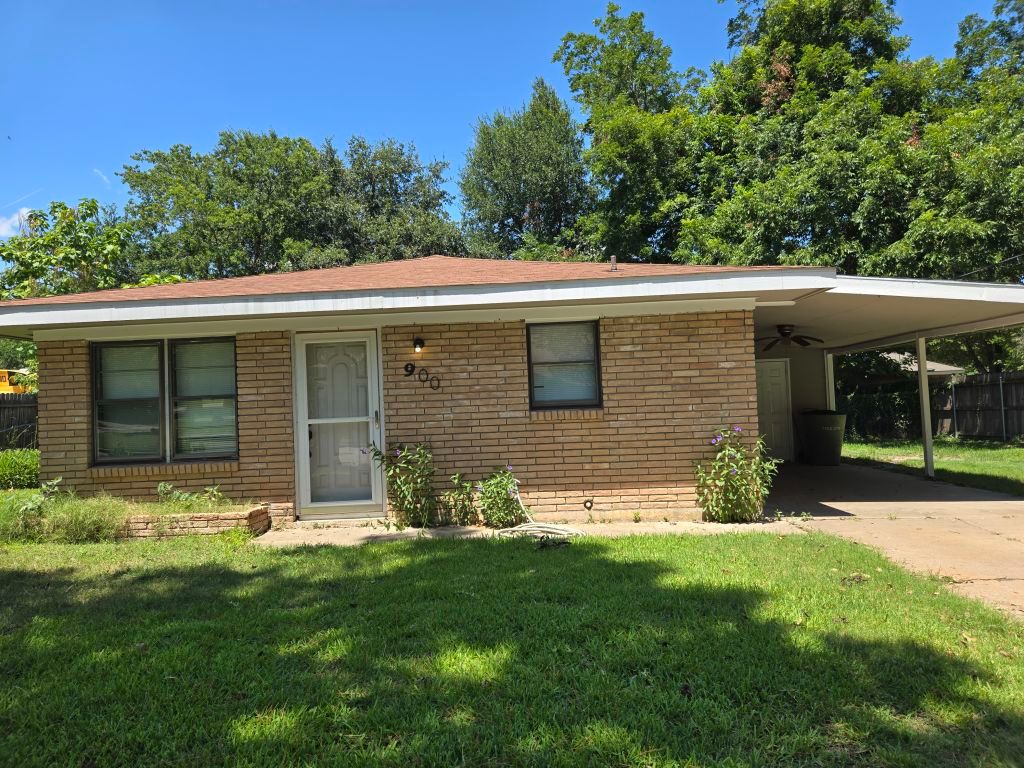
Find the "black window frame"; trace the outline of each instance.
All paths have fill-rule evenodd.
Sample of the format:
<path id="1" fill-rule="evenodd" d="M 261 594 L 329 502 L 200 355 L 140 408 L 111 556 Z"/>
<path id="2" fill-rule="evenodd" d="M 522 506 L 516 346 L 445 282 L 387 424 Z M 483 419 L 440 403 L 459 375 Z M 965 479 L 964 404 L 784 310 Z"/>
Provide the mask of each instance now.
<path id="1" fill-rule="evenodd" d="M 138 340 L 128 341 L 93 343 L 90 350 L 92 373 L 92 424 L 93 430 L 92 451 L 94 464 L 129 464 L 162 462 L 166 460 L 166 447 L 165 432 L 166 428 L 165 389 L 166 378 L 164 344 L 164 340 Z M 158 437 L 159 453 L 150 455 L 129 457 L 115 456 L 101 456 L 99 449 L 99 414 L 101 406 L 107 404 L 150 401 L 155 398 L 103 398 L 101 372 L 101 353 L 103 349 L 124 347 L 156 347 L 158 351 L 158 381 L 159 393 L 156 399 L 158 407 Z"/>
<path id="2" fill-rule="evenodd" d="M 237 460 L 239 456 L 237 339 L 233 336 L 185 339 L 145 339 L 107 342 L 91 342 L 90 347 L 91 387 L 92 465 L 164 464 L 217 460 Z M 99 413 L 101 405 L 112 403 L 149 401 L 155 398 L 103 398 L 101 378 L 101 349 L 114 347 L 154 347 L 158 348 L 159 376 L 159 389 L 158 404 L 159 454 L 128 457 L 119 456 L 105 457 L 99 453 Z M 229 399 L 234 401 L 235 425 L 235 452 L 217 452 L 181 455 L 176 452 L 175 404 L 180 400 Z M 174 346 L 181 344 L 231 341 L 234 351 L 233 362 L 235 382 L 235 393 L 215 396 L 177 396 L 173 351 Z"/>
<path id="3" fill-rule="evenodd" d="M 534 323 L 526 325 L 527 364 L 530 407 L 531 411 L 542 411 L 566 409 L 587 409 L 603 407 L 603 393 L 601 363 L 600 323 L 597 319 L 590 321 L 562 321 L 546 323 Z M 595 366 L 596 384 L 596 398 L 581 400 L 565 400 L 537 402 L 535 398 L 534 370 L 535 366 L 567 364 L 591 363 Z M 532 359 L 532 328 L 537 327 L 566 326 L 571 325 L 591 325 L 594 330 L 594 342 L 593 359 L 584 359 L 554 363 L 534 363 Z"/>
<path id="4" fill-rule="evenodd" d="M 190 339 L 169 339 L 167 349 L 169 391 L 167 401 L 169 416 L 171 462 L 179 462 L 200 461 L 237 458 L 239 441 L 237 399 L 237 345 L 235 337 L 202 337 Z M 206 399 L 223 400 L 231 399 L 234 407 L 235 452 L 219 452 L 180 454 L 177 449 L 177 404 L 182 401 L 208 400 Z M 175 351 L 178 346 L 207 343 L 222 343 L 229 341 L 232 345 L 232 364 L 234 372 L 234 392 L 230 394 L 184 396 L 177 393 L 177 381 Z"/>

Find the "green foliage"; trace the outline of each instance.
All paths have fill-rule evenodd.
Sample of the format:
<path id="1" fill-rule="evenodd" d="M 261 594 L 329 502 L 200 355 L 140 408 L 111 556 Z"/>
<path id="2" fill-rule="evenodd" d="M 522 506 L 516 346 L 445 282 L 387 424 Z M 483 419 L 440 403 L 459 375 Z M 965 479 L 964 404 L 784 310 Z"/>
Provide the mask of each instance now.
<path id="1" fill-rule="evenodd" d="M 402 446 L 384 451 L 373 445 L 367 448 L 376 464 L 382 469 L 386 479 L 388 499 L 398 526 L 427 527 L 433 523 L 437 508 L 437 501 L 433 485 L 434 471 L 432 453 L 426 445 L 418 444 L 414 446 Z"/>
<path id="2" fill-rule="evenodd" d="M 634 12 L 625 17 L 619 15 L 620 7 L 609 2 L 604 18 L 593 21 L 599 34 L 567 33 L 553 59 L 561 63 L 576 99 L 590 111 L 617 102 L 647 112 L 655 113 L 668 110 L 681 92 L 680 79 L 670 66 L 671 49 L 645 27 L 643 12 Z"/>
<path id="3" fill-rule="evenodd" d="M 752 448 L 745 444 L 740 426 L 719 430 L 711 440 L 718 452 L 707 466 L 700 464 L 696 466 L 697 483 L 696 490 L 697 501 L 705 521 L 725 523 L 739 523 L 754 522 L 762 519 L 764 507 L 779 462 L 767 457 L 764 441 L 759 438 Z"/>
<path id="4" fill-rule="evenodd" d="M 518 492 L 518 482 L 513 473 L 510 465 L 493 472 L 477 486 L 480 511 L 484 524 L 489 527 L 499 529 L 515 526 L 525 520 Z"/>
<path id="5" fill-rule="evenodd" d="M 39 486 L 39 478 L 40 458 L 39 451 L 35 449 L 9 449 L 0 451 L 0 488 L 7 489 L 22 489 L 35 488 Z"/>
<path id="6" fill-rule="evenodd" d="M 450 477 L 452 487 L 439 496 L 437 510 L 437 521 L 439 525 L 458 525 L 463 526 L 476 525 L 481 521 L 475 503 L 473 483 L 464 479 L 463 474 L 457 473 Z"/>
<path id="7" fill-rule="evenodd" d="M 678 82 L 661 41 L 645 28 L 640 13 L 622 19 L 613 5 L 593 35 L 567 35 L 559 53 L 593 140 L 585 158 L 600 195 L 596 209 L 576 227 L 585 240 L 625 258 L 693 263 L 830 265 L 847 274 L 1020 282 L 1024 276 L 1024 108 L 1024 1 L 1000 0 L 990 21 L 971 16 L 961 25 L 956 57 L 942 61 L 906 58 L 907 38 L 897 35 L 899 20 L 888 0 L 744 0 L 727 30 L 736 53 L 686 90 L 665 85 Z M 986 372 L 1022 363 L 1013 338 L 988 335 L 950 341 L 971 368 Z"/>
<path id="8" fill-rule="evenodd" d="M 134 265 L 137 273 L 177 274 L 189 278 L 222 277 L 411 257 L 436 253 L 459 253 L 462 249 L 460 234 L 443 207 L 451 200 L 443 186 L 446 163 L 421 163 L 415 149 L 390 140 L 375 144 L 353 137 L 342 155 L 329 141 L 318 147 L 305 139 L 240 131 L 224 131 L 211 153 L 198 153 L 183 144 L 166 150 L 142 150 L 120 174 L 133 193 L 125 211 L 136 229 L 139 252 Z"/>
<path id="9" fill-rule="evenodd" d="M 48 212 L 34 210 L 28 214 L 24 233 L 0 242 L 0 257 L 10 264 L 0 275 L 0 286 L 8 298 L 17 298 L 63 294 L 114 287 L 118 285 L 119 263 L 130 236 L 129 227 L 122 223 L 112 224 L 104 221 L 97 200 L 83 198 L 75 208 L 58 201 L 51 203 Z"/>
<path id="10" fill-rule="evenodd" d="M 197 511 L 205 511 L 217 507 L 231 505 L 232 501 L 225 496 L 216 485 L 207 487 L 200 492 L 189 492 L 177 490 L 170 482 L 160 482 L 156 489 L 158 498 L 161 504 L 173 509 L 173 511 L 183 513 Z"/>
<path id="11" fill-rule="evenodd" d="M 583 143 L 578 127 L 567 106 L 550 86 L 539 78 L 534 82 L 532 98 L 526 107 L 510 114 L 499 112 L 478 122 L 473 145 L 467 154 L 466 164 L 460 179 L 465 222 L 473 248 L 486 254 L 507 255 L 523 247 L 528 236 L 536 243 L 551 245 L 569 238 L 578 218 L 590 208 L 593 198 L 582 159 Z"/>
<path id="12" fill-rule="evenodd" d="M 84 500 L 60 490 L 61 478 L 42 484 L 40 491 L 23 498 L 10 500 L 7 509 L 0 509 L 0 542 L 46 542 L 78 544 L 113 540 L 123 529 L 127 516 L 125 501 L 102 496 Z"/>

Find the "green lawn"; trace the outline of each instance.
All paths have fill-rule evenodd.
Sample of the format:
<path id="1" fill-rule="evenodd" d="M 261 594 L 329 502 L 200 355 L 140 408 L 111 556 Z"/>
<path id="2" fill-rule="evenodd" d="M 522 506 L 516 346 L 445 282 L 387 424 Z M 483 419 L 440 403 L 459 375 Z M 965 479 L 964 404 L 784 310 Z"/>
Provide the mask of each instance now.
<path id="1" fill-rule="evenodd" d="M 936 439 L 934 446 L 936 477 L 949 482 L 1024 496 L 1024 446 L 985 441 Z M 893 465 L 913 469 L 923 468 L 923 451 L 920 441 L 895 440 L 871 442 L 849 442 L 844 445 L 843 452 L 844 459 L 880 465 Z"/>
<path id="2" fill-rule="evenodd" d="M 410 541 L 355 548 L 261 549 L 235 536 L 89 545 L 11 545 L 0 548 L 0 761 L 11 766 L 550 765 L 785 765 L 1012 766 L 1024 759 L 1024 625 L 949 592 L 940 582 L 912 576 L 866 548 L 825 536 L 642 537 L 577 541 L 567 548 L 537 550 L 531 542 L 495 540 Z"/>

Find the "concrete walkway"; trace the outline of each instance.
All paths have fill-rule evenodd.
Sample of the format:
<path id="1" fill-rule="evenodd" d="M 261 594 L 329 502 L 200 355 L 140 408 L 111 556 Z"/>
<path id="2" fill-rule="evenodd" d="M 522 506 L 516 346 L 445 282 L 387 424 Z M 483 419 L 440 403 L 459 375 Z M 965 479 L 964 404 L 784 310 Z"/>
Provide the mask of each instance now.
<path id="1" fill-rule="evenodd" d="M 432 529 L 386 529 L 381 523 L 352 525 L 354 524 L 329 525 L 310 523 L 299 523 L 293 527 L 273 530 L 254 540 L 257 544 L 274 547 L 288 547 L 310 545 L 356 546 L 361 544 L 422 538 L 434 539 L 491 537 L 496 535 L 495 530 L 479 527 L 451 527 Z M 803 533 L 800 529 L 787 522 L 775 522 L 753 525 L 729 525 L 695 522 L 660 522 L 638 523 L 622 522 L 613 523 L 572 524 L 587 535 L 603 537 L 618 537 L 647 534 L 662 535 L 709 535 L 760 532 L 788 535 Z"/>
<path id="2" fill-rule="evenodd" d="M 1024 499 L 928 480 L 918 476 L 855 465 L 836 467 L 787 467 L 778 479 L 768 505 L 785 513 L 813 515 L 813 520 L 798 520 L 794 523 L 807 531 L 820 531 L 835 534 L 878 548 L 891 558 L 917 572 L 937 574 L 953 580 L 952 588 L 961 594 L 981 599 L 1020 617 L 1024 617 Z"/>

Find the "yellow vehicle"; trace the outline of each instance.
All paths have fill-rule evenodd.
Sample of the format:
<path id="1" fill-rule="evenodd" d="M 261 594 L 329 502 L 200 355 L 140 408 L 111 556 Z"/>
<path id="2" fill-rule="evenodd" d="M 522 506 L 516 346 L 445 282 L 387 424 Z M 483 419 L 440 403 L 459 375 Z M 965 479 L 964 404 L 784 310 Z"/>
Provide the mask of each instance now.
<path id="1" fill-rule="evenodd" d="M 6 369 L 0 369 L 0 394 L 21 394 L 29 391 L 24 387 L 12 382 L 12 377 L 16 374 L 21 373 L 25 373 L 25 371 Z"/>

